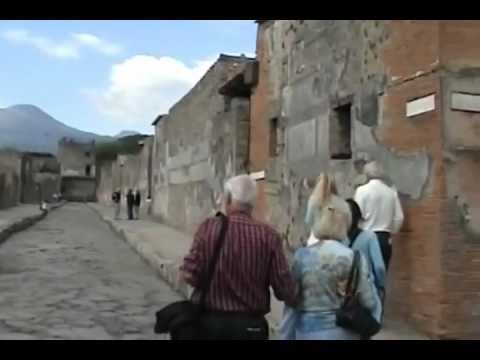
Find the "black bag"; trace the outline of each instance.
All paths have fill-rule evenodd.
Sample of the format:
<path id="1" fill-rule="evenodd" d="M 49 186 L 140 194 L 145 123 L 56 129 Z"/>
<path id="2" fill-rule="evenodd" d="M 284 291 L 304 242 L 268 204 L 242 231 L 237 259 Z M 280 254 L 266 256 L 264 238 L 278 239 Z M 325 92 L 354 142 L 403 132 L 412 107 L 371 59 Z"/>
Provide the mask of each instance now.
<path id="1" fill-rule="evenodd" d="M 165 333 L 170 333 L 171 339 L 176 340 L 193 340 L 201 338 L 201 331 L 199 327 L 200 318 L 204 310 L 206 297 L 208 293 L 220 252 L 224 242 L 228 225 L 228 218 L 220 212 L 215 216 L 219 217 L 222 223 L 218 238 L 216 242 L 213 256 L 203 280 L 199 289 L 200 293 L 200 300 L 198 304 L 194 303 L 190 300 L 186 300 L 173 303 L 156 312 L 156 320 L 154 332 L 158 334 Z"/>
<path id="2" fill-rule="evenodd" d="M 372 315 L 370 311 L 364 307 L 359 301 L 357 292 L 360 273 L 361 260 L 359 251 L 354 251 L 354 257 L 347 284 L 345 300 L 340 309 L 337 310 L 336 315 L 336 325 L 355 332 L 359 334 L 364 338 L 369 338 L 380 332 L 381 325 Z"/>

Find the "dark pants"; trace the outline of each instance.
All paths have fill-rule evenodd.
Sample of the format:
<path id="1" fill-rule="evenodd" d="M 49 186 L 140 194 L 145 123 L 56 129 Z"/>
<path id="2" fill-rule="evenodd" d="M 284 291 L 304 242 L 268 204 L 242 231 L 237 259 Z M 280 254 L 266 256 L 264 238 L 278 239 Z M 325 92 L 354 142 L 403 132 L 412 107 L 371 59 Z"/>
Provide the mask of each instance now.
<path id="1" fill-rule="evenodd" d="M 127 206 L 128 214 L 128 218 L 129 220 L 133 220 L 133 205 L 129 205 Z"/>
<path id="2" fill-rule="evenodd" d="M 264 316 L 258 316 L 235 313 L 216 313 L 209 313 L 203 316 L 201 322 L 201 329 L 203 340 L 268 340 L 269 334 L 268 324 Z"/>
<path id="3" fill-rule="evenodd" d="M 389 240 L 391 235 L 389 232 L 377 231 L 379 232 L 375 232 L 377 236 L 379 242 L 380 248 L 385 265 L 386 270 L 388 271 L 389 265 L 390 260 L 392 255 L 392 245 L 391 247 Z"/>

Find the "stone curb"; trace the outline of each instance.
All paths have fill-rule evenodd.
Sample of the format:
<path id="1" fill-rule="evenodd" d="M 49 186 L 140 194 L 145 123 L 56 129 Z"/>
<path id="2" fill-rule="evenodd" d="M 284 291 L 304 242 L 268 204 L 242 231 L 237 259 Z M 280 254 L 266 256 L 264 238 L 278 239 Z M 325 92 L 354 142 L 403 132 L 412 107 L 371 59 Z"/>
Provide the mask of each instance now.
<path id="1" fill-rule="evenodd" d="M 11 236 L 16 233 L 26 229 L 33 225 L 47 216 L 49 212 L 58 209 L 66 203 L 60 203 L 52 206 L 49 211 L 48 211 L 43 211 L 35 215 L 25 217 L 25 218 L 15 221 L 7 225 L 7 227 L 0 231 L 0 244 L 4 242 Z"/>

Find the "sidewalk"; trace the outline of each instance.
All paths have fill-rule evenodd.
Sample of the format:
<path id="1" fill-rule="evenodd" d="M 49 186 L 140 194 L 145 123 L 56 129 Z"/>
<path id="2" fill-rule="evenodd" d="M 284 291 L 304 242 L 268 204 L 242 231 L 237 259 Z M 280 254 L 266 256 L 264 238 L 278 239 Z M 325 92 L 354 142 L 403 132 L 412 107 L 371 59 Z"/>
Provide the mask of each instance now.
<path id="1" fill-rule="evenodd" d="M 135 251 L 155 269 L 159 272 L 160 276 L 168 282 L 174 290 L 185 296 L 189 296 L 187 284 L 181 281 L 179 274 L 179 268 L 184 257 L 188 253 L 192 241 L 192 237 L 147 218 L 133 221 L 126 220 L 124 214 L 121 220 L 114 220 L 114 208 L 96 203 L 89 203 L 88 205 L 99 214 L 102 219 L 110 226 L 112 230 L 122 237 Z"/>
<path id="2" fill-rule="evenodd" d="M 47 213 L 40 210 L 39 205 L 19 205 L 11 208 L 0 210 L 0 243 L 7 239 L 11 235 L 16 232 L 20 231 L 27 228 L 43 218 Z"/>
<path id="3" fill-rule="evenodd" d="M 134 249 L 154 268 L 158 271 L 161 277 L 169 283 L 173 289 L 188 297 L 188 287 L 180 278 L 178 269 L 184 257 L 189 250 L 192 241 L 192 237 L 148 218 L 133 221 L 125 220 L 113 220 L 114 208 L 96 203 L 89 203 L 90 207 L 98 213 L 102 219 Z M 395 322 L 386 321 L 384 329 L 373 339 L 378 340 L 426 340 L 427 338 L 416 333 L 403 324 Z M 272 311 L 267 317 L 270 323 L 272 338 L 275 338 L 275 329 L 280 319 L 283 305 L 272 296 Z"/>
<path id="4" fill-rule="evenodd" d="M 0 210 L 0 243 L 6 240 L 8 237 L 17 232 L 25 229 L 42 219 L 50 212 L 64 205 L 65 202 L 59 202 L 49 205 L 48 211 L 44 211 L 40 210 L 39 205 L 21 204 L 11 208 Z"/>

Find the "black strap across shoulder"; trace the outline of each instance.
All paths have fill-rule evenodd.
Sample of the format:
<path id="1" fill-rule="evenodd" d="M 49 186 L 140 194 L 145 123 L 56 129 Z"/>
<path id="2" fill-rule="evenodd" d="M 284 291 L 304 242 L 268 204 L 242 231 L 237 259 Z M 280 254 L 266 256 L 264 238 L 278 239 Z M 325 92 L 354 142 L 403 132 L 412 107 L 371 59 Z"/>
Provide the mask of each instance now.
<path id="1" fill-rule="evenodd" d="M 354 251 L 354 254 L 352 263 L 346 288 L 346 299 L 344 300 L 348 301 L 351 297 L 355 295 L 357 289 L 359 273 L 360 269 L 360 255 L 359 251 Z"/>
<path id="2" fill-rule="evenodd" d="M 357 229 L 354 230 L 353 236 L 350 241 L 349 247 L 352 248 L 355 241 L 359 235 L 362 231 L 362 230 L 357 228 Z"/>
<path id="3" fill-rule="evenodd" d="M 221 250 L 225 241 L 228 224 L 228 217 L 219 211 L 216 215 L 221 221 L 221 226 L 220 231 L 218 237 L 216 241 L 213 255 L 212 260 L 209 265 L 206 274 L 204 278 L 203 285 L 201 291 L 200 304 L 199 302 L 201 308 L 204 308 L 205 304 L 206 298 L 208 294 L 218 260 Z"/>

